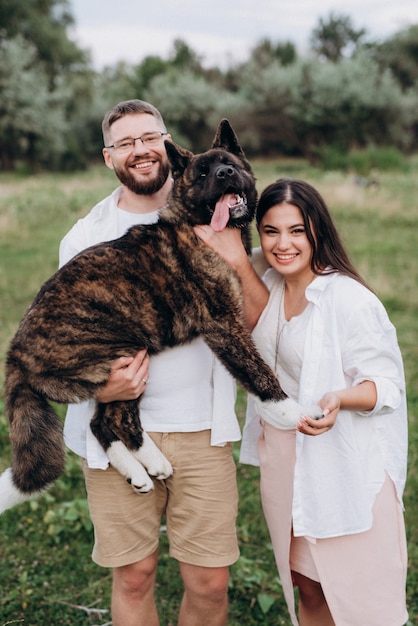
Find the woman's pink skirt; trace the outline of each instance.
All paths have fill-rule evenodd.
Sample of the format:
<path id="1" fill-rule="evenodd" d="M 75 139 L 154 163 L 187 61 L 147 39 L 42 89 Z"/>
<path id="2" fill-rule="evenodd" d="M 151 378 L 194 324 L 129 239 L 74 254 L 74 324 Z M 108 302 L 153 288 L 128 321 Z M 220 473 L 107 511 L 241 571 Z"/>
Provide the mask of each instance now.
<path id="1" fill-rule="evenodd" d="M 407 561 L 406 540 L 403 513 L 392 481 L 388 476 L 382 489 L 376 498 L 373 508 L 373 527 L 367 532 L 327 539 L 314 539 L 303 537 L 293 537 L 291 520 L 296 431 L 283 431 L 264 423 L 264 432 L 259 443 L 261 482 L 261 499 L 272 542 L 279 574 L 293 624 L 297 626 L 291 570 L 296 571 L 320 583 L 336 626 L 403 626 L 408 620 L 406 605 L 406 581 Z"/>

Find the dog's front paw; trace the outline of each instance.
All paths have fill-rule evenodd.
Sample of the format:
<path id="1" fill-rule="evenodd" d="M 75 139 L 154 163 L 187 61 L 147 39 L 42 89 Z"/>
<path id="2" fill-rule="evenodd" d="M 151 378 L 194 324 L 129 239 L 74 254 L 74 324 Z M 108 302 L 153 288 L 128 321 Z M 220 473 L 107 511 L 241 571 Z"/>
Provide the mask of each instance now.
<path id="1" fill-rule="evenodd" d="M 255 402 L 255 408 L 259 417 L 268 423 L 279 429 L 286 430 L 294 429 L 300 421 L 302 416 L 307 416 L 317 420 L 323 416 L 322 409 L 317 405 L 310 407 L 304 407 L 289 397 L 284 400 L 278 401 L 267 401 L 263 402 L 257 398 Z"/>

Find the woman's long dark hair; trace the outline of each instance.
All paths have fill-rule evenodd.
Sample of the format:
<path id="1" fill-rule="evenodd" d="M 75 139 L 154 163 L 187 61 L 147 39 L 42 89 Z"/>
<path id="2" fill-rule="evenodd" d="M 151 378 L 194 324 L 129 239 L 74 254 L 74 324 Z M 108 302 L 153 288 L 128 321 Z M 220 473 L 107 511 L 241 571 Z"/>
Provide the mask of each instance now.
<path id="1" fill-rule="evenodd" d="M 351 262 L 342 242 L 325 202 L 316 189 L 305 181 L 283 178 L 269 185 L 261 194 L 256 213 L 256 220 L 258 229 L 264 215 L 271 207 L 285 203 L 291 204 L 298 207 L 301 212 L 307 237 L 312 247 L 311 269 L 316 275 L 339 272 L 351 277 L 370 289 L 364 280 L 359 274 Z"/>

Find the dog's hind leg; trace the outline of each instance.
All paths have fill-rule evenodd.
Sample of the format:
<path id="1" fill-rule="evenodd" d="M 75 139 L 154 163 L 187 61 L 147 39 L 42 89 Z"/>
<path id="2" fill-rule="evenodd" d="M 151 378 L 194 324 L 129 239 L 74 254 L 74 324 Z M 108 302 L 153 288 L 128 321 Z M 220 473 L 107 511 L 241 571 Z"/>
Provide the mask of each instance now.
<path id="1" fill-rule="evenodd" d="M 99 404 L 96 413 L 91 422 L 91 430 L 107 453 L 111 463 L 128 481 L 137 493 L 145 493 L 154 487 L 150 475 L 159 479 L 165 479 L 173 473 L 171 465 L 159 449 L 142 429 L 139 417 L 139 404 L 137 400 L 123 402 L 114 402 L 106 404 Z M 149 472 L 149 477 L 145 469 Z"/>
<path id="2" fill-rule="evenodd" d="M 137 461 L 131 451 L 120 441 L 113 441 L 106 451 L 112 466 L 123 476 L 127 479 L 136 493 L 147 493 L 153 489 L 153 482 L 143 465 Z"/>
<path id="3" fill-rule="evenodd" d="M 143 431 L 143 445 L 137 450 L 132 452 L 133 456 L 143 465 L 145 466 L 149 475 L 160 480 L 163 480 L 169 477 L 173 473 L 173 469 L 170 463 L 161 451 L 156 445 L 145 431 Z"/>
<path id="4" fill-rule="evenodd" d="M 169 477 L 173 471 L 172 466 L 146 432 L 143 432 L 143 444 L 138 450 L 130 450 L 120 441 L 114 441 L 107 450 L 107 455 L 112 466 L 127 479 L 136 493 L 146 493 L 153 489 L 153 482 L 150 477 L 163 480 Z"/>

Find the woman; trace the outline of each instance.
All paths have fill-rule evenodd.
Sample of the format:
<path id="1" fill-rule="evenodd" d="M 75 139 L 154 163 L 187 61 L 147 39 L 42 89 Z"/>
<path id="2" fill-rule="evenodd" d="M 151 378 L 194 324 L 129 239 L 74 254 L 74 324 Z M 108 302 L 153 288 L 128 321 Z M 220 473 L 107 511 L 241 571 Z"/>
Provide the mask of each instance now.
<path id="1" fill-rule="evenodd" d="M 296 427 L 285 430 L 274 415 L 274 405 L 249 399 L 240 461 L 260 465 L 262 504 L 271 537 L 278 569 L 293 626 L 402 626 L 408 619 L 405 597 L 407 559 L 402 497 L 406 474 L 407 440 L 407 418 L 403 367 L 395 330 L 379 300 L 366 285 L 350 262 L 325 203 L 317 191 L 305 181 L 282 179 L 267 187 L 259 199 L 257 223 L 264 260 L 270 267 L 262 278 L 269 291 L 268 297 L 250 269 L 242 273 L 242 264 L 248 264 L 237 237 L 231 232 L 212 235 L 206 228 L 196 231 L 205 241 L 220 251 L 233 266 L 241 265 L 241 276 L 249 276 L 243 283 L 247 317 L 257 346 L 264 358 L 276 372 L 286 393 L 305 407 L 316 403 L 323 409 L 324 418 L 317 420 L 304 416 Z M 295 612 L 293 585 L 299 589 L 298 619 Z"/>

